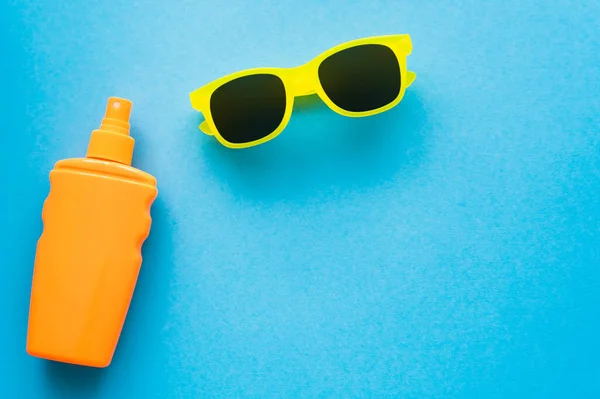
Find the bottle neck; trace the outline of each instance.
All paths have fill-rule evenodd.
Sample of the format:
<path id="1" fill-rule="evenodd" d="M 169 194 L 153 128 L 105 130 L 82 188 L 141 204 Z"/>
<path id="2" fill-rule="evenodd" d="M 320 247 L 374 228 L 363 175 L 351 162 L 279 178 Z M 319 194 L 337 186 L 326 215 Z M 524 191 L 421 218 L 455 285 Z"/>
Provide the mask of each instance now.
<path id="1" fill-rule="evenodd" d="M 131 165 L 135 141 L 132 137 L 119 133 L 115 133 L 100 129 L 92 132 L 87 152 L 86 157 L 116 162 L 127 165 Z"/>

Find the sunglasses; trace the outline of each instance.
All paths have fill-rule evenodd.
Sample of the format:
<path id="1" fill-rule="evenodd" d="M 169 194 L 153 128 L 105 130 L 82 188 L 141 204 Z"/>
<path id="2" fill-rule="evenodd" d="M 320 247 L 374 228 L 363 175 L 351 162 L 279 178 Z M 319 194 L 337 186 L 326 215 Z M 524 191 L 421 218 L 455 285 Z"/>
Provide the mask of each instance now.
<path id="1" fill-rule="evenodd" d="M 406 57 L 411 54 L 412 46 L 410 35 L 391 35 L 354 40 L 337 46 L 325 52 L 306 64 L 293 68 L 259 68 L 242 71 L 223 77 L 192 92 L 190 97 L 193 108 L 203 113 L 206 119 L 199 127 L 204 133 L 215 136 L 224 146 L 231 148 L 247 148 L 267 142 L 280 134 L 289 122 L 295 97 L 317 94 L 333 111 L 348 117 L 361 117 L 373 115 L 389 110 L 400 102 L 406 90 L 416 78 L 416 73 L 406 70 Z"/>

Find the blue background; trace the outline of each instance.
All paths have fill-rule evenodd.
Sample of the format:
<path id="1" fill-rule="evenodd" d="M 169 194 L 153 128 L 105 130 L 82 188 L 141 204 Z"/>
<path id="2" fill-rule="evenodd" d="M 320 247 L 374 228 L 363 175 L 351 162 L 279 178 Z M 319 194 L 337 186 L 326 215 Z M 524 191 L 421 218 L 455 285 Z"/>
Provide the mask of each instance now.
<path id="1" fill-rule="evenodd" d="M 299 1 L 118 1 L 10 0 L 0 3 L 0 171 L 1 175 L 0 218 L 0 396 L 35 398 L 184 398 L 600 398 L 600 40 L 600 3 L 596 1 Z M 102 370 L 52 363 L 29 357 L 25 352 L 28 304 L 36 241 L 41 233 L 41 207 L 49 189 L 48 174 L 57 159 L 84 156 L 90 132 L 99 126 L 107 97 L 115 95 L 133 100 L 132 133 L 137 140 L 134 164 L 158 177 L 160 193 L 152 209 L 154 223 L 143 253 L 145 262 L 112 366 Z M 299 65 L 334 45 L 354 38 L 391 33 L 411 33 L 415 50 L 408 63 L 419 77 L 399 107 L 373 118 L 353 119 L 340 117 L 318 102 L 300 101 L 285 133 L 266 145 L 243 151 L 228 150 L 196 129 L 202 117 L 190 108 L 188 92 L 218 77 L 247 67 Z"/>

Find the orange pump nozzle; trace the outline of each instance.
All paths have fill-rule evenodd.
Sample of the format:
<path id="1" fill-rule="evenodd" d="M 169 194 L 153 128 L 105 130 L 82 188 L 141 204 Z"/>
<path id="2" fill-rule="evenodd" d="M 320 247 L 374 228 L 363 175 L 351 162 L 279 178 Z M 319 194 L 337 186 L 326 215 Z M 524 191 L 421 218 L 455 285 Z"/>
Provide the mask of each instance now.
<path id="1" fill-rule="evenodd" d="M 122 164 L 131 165 L 135 140 L 129 136 L 130 130 L 129 120 L 132 104 L 129 100 L 116 97 L 110 97 L 107 106 L 103 120 L 99 129 L 93 131 L 91 137 L 87 153 L 87 157 L 117 162 Z"/>
<path id="2" fill-rule="evenodd" d="M 102 123 L 105 127 L 116 126 L 126 128 L 127 131 L 122 133 L 129 134 L 129 120 L 131 111 L 132 103 L 128 100 L 120 98 L 112 97 L 108 101 L 107 107 L 105 113 Z"/>

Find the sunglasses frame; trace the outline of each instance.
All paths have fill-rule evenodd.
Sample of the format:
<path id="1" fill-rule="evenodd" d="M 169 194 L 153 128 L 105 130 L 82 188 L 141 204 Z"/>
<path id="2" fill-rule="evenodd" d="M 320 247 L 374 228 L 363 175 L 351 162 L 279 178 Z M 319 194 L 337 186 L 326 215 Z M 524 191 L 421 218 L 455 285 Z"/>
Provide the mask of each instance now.
<path id="1" fill-rule="evenodd" d="M 341 115 L 349 117 L 363 117 L 382 113 L 396 106 L 402 99 L 407 88 L 412 84 L 416 77 L 415 73 L 407 70 L 407 57 L 412 51 L 412 43 L 409 34 L 370 37 L 350 41 L 336 46 L 322 53 L 312 60 L 305 64 L 294 68 L 257 68 L 240 71 L 218 79 L 194 91 L 190 95 L 192 107 L 204 115 L 205 121 L 201 123 L 200 128 L 205 134 L 215 136 L 220 143 L 226 147 L 236 149 L 247 148 L 262 144 L 271 140 L 277 136 L 285 129 L 291 117 L 295 98 L 315 94 L 331 109 Z M 330 56 L 347 49 L 365 44 L 373 44 L 384 45 L 393 51 L 399 63 L 401 80 L 401 85 L 399 93 L 395 100 L 386 105 L 376 109 L 362 112 L 351 112 L 338 107 L 326 94 L 319 79 L 318 70 L 322 62 Z M 270 134 L 260 139 L 245 143 L 233 143 L 226 140 L 219 132 L 214 122 L 210 108 L 210 99 L 216 89 L 233 80 L 243 77 L 258 74 L 271 74 L 280 78 L 284 85 L 286 97 L 286 107 L 283 118 L 278 127 Z"/>

